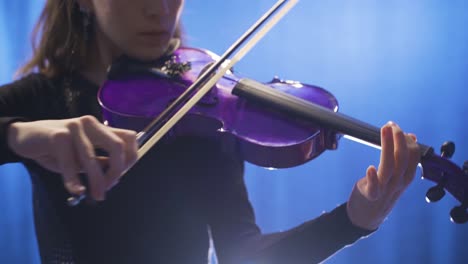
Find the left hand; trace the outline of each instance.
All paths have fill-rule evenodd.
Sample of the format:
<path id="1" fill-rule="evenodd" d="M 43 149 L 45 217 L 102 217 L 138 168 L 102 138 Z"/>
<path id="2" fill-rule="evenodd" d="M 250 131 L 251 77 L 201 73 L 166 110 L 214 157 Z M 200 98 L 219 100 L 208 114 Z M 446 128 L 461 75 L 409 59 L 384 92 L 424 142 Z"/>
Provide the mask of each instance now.
<path id="1" fill-rule="evenodd" d="M 415 175 L 416 169 L 420 159 L 420 153 L 418 145 L 416 142 L 416 136 L 412 134 L 405 134 L 397 124 L 390 122 L 381 128 L 381 142 L 382 150 L 378 170 L 373 166 L 369 166 L 365 176 L 358 181 L 354 187 L 347 204 L 347 213 L 352 223 L 357 226 L 369 230 L 373 230 L 377 229 L 387 216 L 400 196 L 412 181 Z"/>

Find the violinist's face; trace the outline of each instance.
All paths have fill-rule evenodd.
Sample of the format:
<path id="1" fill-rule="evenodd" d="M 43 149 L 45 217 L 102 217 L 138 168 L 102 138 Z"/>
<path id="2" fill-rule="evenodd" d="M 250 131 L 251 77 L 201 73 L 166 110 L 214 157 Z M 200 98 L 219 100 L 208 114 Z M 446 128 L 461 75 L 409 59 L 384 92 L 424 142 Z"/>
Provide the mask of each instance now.
<path id="1" fill-rule="evenodd" d="M 107 52 L 110 57 L 115 57 L 123 53 L 130 56 L 143 60 L 149 60 L 159 58 L 166 50 L 170 40 L 174 33 L 178 23 L 184 0 L 79 0 L 81 5 L 87 7 L 95 17 L 96 40 L 101 54 Z"/>

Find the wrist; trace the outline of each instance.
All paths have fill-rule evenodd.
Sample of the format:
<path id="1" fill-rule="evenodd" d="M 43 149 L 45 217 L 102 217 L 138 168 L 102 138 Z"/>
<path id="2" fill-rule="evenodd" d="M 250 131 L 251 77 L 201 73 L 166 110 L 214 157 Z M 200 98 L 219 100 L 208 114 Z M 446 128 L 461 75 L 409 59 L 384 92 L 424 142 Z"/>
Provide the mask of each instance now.
<path id="1" fill-rule="evenodd" d="M 376 201 L 372 201 L 363 195 L 358 186 L 358 184 L 356 184 L 353 189 L 349 199 L 347 203 L 346 210 L 348 217 L 352 224 L 360 228 L 372 231 L 377 229 L 385 219 L 386 215 L 381 212 L 382 206 Z"/>
<path id="2" fill-rule="evenodd" d="M 355 208 L 353 208 L 354 205 L 348 201 L 346 205 L 346 212 L 349 219 L 352 224 L 356 227 L 366 230 L 371 231 L 375 231 L 380 226 L 381 222 L 382 221 L 369 221 L 369 217 L 356 212 Z"/>

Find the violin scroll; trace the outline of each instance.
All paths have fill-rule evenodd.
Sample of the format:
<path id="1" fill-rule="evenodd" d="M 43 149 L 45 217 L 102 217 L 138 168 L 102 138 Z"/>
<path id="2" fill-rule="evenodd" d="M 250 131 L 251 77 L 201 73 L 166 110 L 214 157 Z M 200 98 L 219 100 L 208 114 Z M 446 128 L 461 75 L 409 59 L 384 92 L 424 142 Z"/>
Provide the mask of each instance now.
<path id="1" fill-rule="evenodd" d="M 430 188 L 426 194 L 426 200 L 429 202 L 436 202 L 443 198 L 446 191 L 453 195 L 453 197 L 462 204 L 453 208 L 450 213 L 451 221 L 459 224 L 468 222 L 468 214 L 467 210 L 468 206 L 468 161 L 465 161 L 461 168 L 449 160 L 453 155 L 455 151 L 455 144 L 452 142 L 446 142 L 442 145 L 440 156 L 435 154 L 433 151 L 425 153 L 422 157 L 421 162 L 423 170 L 423 174 L 422 178 L 430 180 L 436 183 L 436 186 Z"/>
<path id="2" fill-rule="evenodd" d="M 445 183 L 445 178 L 442 174 L 442 181 L 435 186 L 430 188 L 426 194 L 426 201 L 431 202 L 436 202 L 442 199 L 445 195 L 444 185 Z M 441 157 L 450 158 L 452 157 L 455 151 L 455 144 L 450 141 L 446 141 L 441 147 Z"/>

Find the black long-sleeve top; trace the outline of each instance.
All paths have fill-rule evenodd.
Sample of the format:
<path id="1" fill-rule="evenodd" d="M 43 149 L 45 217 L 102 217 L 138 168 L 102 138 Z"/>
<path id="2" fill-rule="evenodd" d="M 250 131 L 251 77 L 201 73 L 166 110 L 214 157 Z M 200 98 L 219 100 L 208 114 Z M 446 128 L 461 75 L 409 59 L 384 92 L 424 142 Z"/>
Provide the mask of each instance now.
<path id="1" fill-rule="evenodd" d="M 48 78 L 40 74 L 31 74 L 23 78 L 0 88 L 0 164 L 11 162 L 23 162 L 31 175 L 33 186 L 34 218 L 41 259 L 45 263 L 173 263 L 189 264 L 207 263 L 209 243 L 211 236 L 219 263 L 316 263 L 325 259 L 343 247 L 370 233 L 352 225 L 346 213 L 346 204 L 290 230 L 269 234 L 262 234 L 255 222 L 254 212 L 249 201 L 243 177 L 243 160 L 237 155 L 227 152 L 214 140 L 187 137 L 164 143 L 160 143 L 137 163 L 108 194 L 106 201 L 95 204 L 82 203 L 76 207 L 68 207 L 65 202 L 68 194 L 64 188 L 61 176 L 44 169 L 32 161 L 16 155 L 8 148 L 6 134 L 8 125 L 16 120 L 31 121 L 49 119 L 62 119 L 88 115 L 92 115 L 101 120 L 101 114 L 96 95 L 99 87 L 78 75 L 70 76 L 71 85 L 64 85 L 64 77 Z"/>

